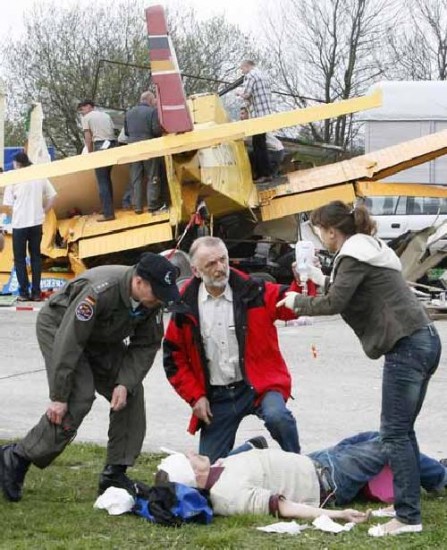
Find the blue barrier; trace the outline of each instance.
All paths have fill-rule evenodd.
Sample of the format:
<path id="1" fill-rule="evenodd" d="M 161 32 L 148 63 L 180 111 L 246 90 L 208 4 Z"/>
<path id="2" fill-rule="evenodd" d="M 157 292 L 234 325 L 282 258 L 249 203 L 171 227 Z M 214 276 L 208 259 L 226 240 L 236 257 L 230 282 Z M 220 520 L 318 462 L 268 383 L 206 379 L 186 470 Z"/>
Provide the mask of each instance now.
<path id="1" fill-rule="evenodd" d="M 16 154 L 23 151 L 23 147 L 4 147 L 4 171 L 13 170 L 13 159 Z M 55 150 L 54 146 L 49 146 L 48 149 L 52 162 L 55 158 Z"/>

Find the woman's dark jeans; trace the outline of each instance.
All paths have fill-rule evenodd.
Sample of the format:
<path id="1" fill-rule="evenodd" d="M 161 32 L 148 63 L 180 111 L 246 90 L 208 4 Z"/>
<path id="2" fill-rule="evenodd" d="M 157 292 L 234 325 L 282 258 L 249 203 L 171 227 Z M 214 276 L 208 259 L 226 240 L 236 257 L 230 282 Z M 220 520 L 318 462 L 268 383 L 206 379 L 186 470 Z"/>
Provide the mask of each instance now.
<path id="1" fill-rule="evenodd" d="M 423 404 L 429 380 L 439 364 L 441 349 L 441 345 L 438 333 L 434 325 L 430 324 L 397 342 L 391 351 L 385 355 L 382 390 L 382 405 L 380 435 L 383 447 L 393 473 L 396 516 L 399 521 L 406 524 L 421 524 L 420 501 L 420 469 L 419 450 L 414 429 L 414 424 Z"/>

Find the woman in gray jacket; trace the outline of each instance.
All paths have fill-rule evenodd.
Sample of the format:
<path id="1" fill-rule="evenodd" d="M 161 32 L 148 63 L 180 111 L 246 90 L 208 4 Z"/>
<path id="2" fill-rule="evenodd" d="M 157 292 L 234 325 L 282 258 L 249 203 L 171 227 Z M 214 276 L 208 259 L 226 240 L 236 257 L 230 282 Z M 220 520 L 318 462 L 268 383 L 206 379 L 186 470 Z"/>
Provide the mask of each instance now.
<path id="1" fill-rule="evenodd" d="M 322 241 L 330 252 L 336 253 L 332 274 L 328 280 L 316 266 L 311 268 L 310 278 L 324 289 L 324 296 L 310 297 L 290 292 L 278 305 L 285 305 L 300 315 L 310 316 L 340 314 L 357 335 L 367 356 L 373 359 L 385 356 L 382 389 L 382 405 L 380 433 L 383 447 L 393 472 L 396 518 L 385 524 L 370 528 L 369 535 L 380 536 L 422 531 L 420 504 L 419 469 L 419 451 L 414 428 L 415 421 L 423 403 L 430 378 L 437 368 L 441 352 L 441 343 L 436 329 L 402 277 L 400 259 L 384 242 L 374 237 L 375 224 L 364 205 L 352 209 L 342 201 L 335 201 L 313 211 L 310 220 L 320 231 Z"/>

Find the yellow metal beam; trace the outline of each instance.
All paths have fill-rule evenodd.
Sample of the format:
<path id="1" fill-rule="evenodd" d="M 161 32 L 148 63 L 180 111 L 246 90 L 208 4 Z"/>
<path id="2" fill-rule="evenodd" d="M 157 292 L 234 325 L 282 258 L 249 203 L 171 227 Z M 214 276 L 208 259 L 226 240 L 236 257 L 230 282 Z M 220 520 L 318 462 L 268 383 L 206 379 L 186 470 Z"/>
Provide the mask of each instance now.
<path id="1" fill-rule="evenodd" d="M 339 185 L 328 188 L 305 192 L 288 196 L 283 196 L 271 199 L 267 204 L 262 204 L 266 198 L 268 201 L 268 192 L 259 194 L 261 202 L 261 216 L 263 221 L 267 221 L 281 218 L 290 215 L 312 210 L 334 200 L 341 200 L 348 203 L 354 202 L 356 197 L 353 184 L 347 184 Z"/>
<path id="2" fill-rule="evenodd" d="M 382 94 L 380 90 L 377 90 L 369 96 L 362 96 L 357 98 L 345 100 L 333 103 L 320 105 L 292 111 L 272 114 L 262 117 L 231 123 L 230 124 L 237 126 L 247 136 L 251 136 L 266 132 L 273 131 L 277 129 L 306 124 L 311 122 L 333 118 L 352 113 L 378 107 L 382 105 Z"/>
<path id="3" fill-rule="evenodd" d="M 443 187 L 424 184 L 389 182 L 376 181 L 374 182 L 355 182 L 356 195 L 365 197 L 372 196 L 407 196 L 438 197 L 442 198 L 447 197 L 447 187 Z"/>
<path id="4" fill-rule="evenodd" d="M 299 170 L 288 174 L 288 183 L 276 187 L 276 196 L 302 192 L 347 182 L 380 180 L 398 172 L 434 159 L 447 153 L 447 129 L 438 132 L 363 155 L 339 162 L 304 170 Z"/>
<path id="5" fill-rule="evenodd" d="M 281 128 L 305 124 L 314 121 L 327 119 L 380 106 L 382 101 L 381 93 L 377 90 L 374 94 L 339 102 L 274 114 L 259 118 L 227 123 L 205 128 L 200 128 L 188 133 L 177 135 L 168 135 L 161 137 L 107 150 L 69 158 L 54 162 L 36 165 L 5 173 L 0 175 L 0 188 L 10 184 L 42 178 L 50 178 L 116 164 L 127 164 L 131 162 L 204 148 Z"/>
<path id="6" fill-rule="evenodd" d="M 79 240 L 79 258 L 84 259 L 90 257 L 143 247 L 151 244 L 171 241 L 173 237 L 171 225 L 167 222 L 158 224 L 130 229 L 120 233 L 103 235 L 96 237 Z"/>
<path id="7" fill-rule="evenodd" d="M 447 187 L 443 187 L 421 184 L 377 182 L 356 182 L 334 185 L 329 187 L 287 195 L 275 196 L 275 189 L 259 192 L 260 207 L 262 220 L 267 221 L 277 219 L 302 212 L 310 211 L 334 200 L 341 200 L 348 203 L 353 203 L 357 197 L 380 196 L 414 196 L 447 198 Z"/>

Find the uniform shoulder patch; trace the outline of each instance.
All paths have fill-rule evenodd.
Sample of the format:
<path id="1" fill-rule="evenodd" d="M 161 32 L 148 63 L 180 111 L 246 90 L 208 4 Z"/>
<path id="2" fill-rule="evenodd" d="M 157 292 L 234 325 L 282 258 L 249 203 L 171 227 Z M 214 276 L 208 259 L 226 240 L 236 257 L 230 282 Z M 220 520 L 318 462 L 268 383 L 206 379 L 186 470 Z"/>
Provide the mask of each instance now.
<path id="1" fill-rule="evenodd" d="M 87 296 L 78 304 L 76 308 L 75 313 L 76 318 L 80 321 L 89 321 L 93 317 L 96 300 L 92 296 Z"/>

